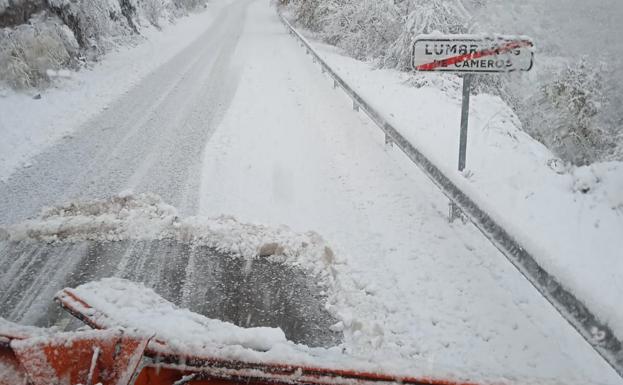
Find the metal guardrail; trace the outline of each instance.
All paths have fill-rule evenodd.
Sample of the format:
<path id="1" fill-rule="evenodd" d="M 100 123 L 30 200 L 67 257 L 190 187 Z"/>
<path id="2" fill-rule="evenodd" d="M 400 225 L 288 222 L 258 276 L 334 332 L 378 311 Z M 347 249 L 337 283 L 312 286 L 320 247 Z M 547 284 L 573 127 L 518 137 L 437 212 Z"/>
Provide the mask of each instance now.
<path id="1" fill-rule="evenodd" d="M 294 36 L 321 67 L 323 73 L 327 73 L 334 80 L 334 88 L 341 87 L 352 100 L 354 110 L 363 110 L 369 117 L 386 135 L 386 140 L 395 143 L 400 150 L 416 164 L 452 203 L 460 208 L 468 220 L 502 253 L 560 314 L 609 364 L 619 375 L 623 378 L 623 345 L 608 325 L 603 322 L 569 290 L 562 285 L 553 275 L 549 274 L 525 248 L 504 228 L 482 209 L 434 164 L 405 138 L 335 72 L 320 56 L 306 39 L 280 13 L 280 17 L 290 34 Z"/>

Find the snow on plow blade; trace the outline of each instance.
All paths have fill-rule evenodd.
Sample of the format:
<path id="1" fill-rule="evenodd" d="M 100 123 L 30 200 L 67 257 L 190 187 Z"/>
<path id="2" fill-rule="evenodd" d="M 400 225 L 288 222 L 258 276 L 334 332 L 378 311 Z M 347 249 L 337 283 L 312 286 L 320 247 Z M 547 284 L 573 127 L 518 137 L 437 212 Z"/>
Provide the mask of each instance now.
<path id="1" fill-rule="evenodd" d="M 339 385 L 405 384 L 412 385 L 467 385 L 468 382 L 421 378 L 363 370 L 366 364 L 358 363 L 356 369 L 346 369 L 347 363 L 355 362 L 334 350 L 313 349 L 287 341 L 282 331 L 275 328 L 242 328 L 229 323 L 211 319 L 178 307 L 163 299 L 150 289 L 125 280 L 111 278 L 89 283 L 73 289 L 67 288 L 58 293 L 55 298 L 64 309 L 96 330 L 64 333 L 56 333 L 52 330 L 19 326 L 0 319 L 0 385 L 26 384 L 91 385 L 124 385 L 224 385 L 239 384 L 262 385 L 272 384 Z"/>

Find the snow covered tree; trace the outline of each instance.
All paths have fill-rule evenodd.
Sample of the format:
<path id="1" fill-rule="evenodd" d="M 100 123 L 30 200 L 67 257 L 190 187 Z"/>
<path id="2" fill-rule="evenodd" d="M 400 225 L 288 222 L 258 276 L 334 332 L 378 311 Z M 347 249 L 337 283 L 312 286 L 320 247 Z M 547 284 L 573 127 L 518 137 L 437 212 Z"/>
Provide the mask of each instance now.
<path id="1" fill-rule="evenodd" d="M 402 30 L 397 40 L 389 50 L 387 57 L 385 58 L 384 65 L 388 67 L 395 67 L 402 70 L 411 70 L 411 63 L 412 47 L 416 37 L 420 34 L 432 33 L 436 31 L 444 33 L 463 33 L 467 31 L 469 16 L 462 4 L 459 0 L 404 0 L 397 3 L 399 11 L 403 18 L 403 25 Z"/>
<path id="2" fill-rule="evenodd" d="M 287 7 L 294 17 L 296 23 L 312 31 L 321 31 L 321 13 L 320 8 L 322 4 L 327 2 L 322 0 L 289 0 L 281 3 L 283 6 Z"/>
<path id="3" fill-rule="evenodd" d="M 0 30 L 0 82 L 15 88 L 37 87 L 46 84 L 48 70 L 56 70 L 70 66 L 79 50 L 79 46 L 72 33 L 58 18 L 42 14 L 31 19 L 31 23 L 22 25 L 12 29 L 7 28 Z"/>
<path id="4" fill-rule="evenodd" d="M 360 59 L 372 59 L 385 56 L 388 49 L 396 40 L 400 31 L 402 21 L 392 0 L 334 0 L 327 2 L 323 9 L 323 16 L 322 20 L 323 30 L 322 35 L 325 41 L 338 46 L 354 57 Z"/>
<path id="5" fill-rule="evenodd" d="M 534 38 L 536 45 L 536 65 L 532 73 L 524 79 L 500 77 L 501 83 L 496 87 L 487 87 L 486 91 L 500 94 L 514 109 L 528 132 L 565 160 L 578 164 L 606 160 L 623 159 L 623 116 L 619 108 L 623 103 L 623 64 L 618 58 L 623 52 L 623 42 L 611 33 L 621 26 L 619 20 L 611 15 L 623 13 L 623 3 L 616 0 L 589 1 L 583 0 L 553 0 L 545 2 L 538 0 L 526 0 L 518 3 L 508 0 L 463 0 L 472 17 L 472 28 L 478 32 L 498 32 L 512 34 L 527 34 Z"/>

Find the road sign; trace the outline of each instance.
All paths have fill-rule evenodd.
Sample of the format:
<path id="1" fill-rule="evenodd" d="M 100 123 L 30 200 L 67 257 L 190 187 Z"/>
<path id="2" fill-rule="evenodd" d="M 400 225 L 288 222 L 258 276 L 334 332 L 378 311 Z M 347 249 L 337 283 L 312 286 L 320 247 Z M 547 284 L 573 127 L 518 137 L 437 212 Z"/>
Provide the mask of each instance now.
<path id="1" fill-rule="evenodd" d="M 463 97 L 460 129 L 458 170 L 462 172 L 466 167 L 467 139 L 471 77 L 475 73 L 497 73 L 517 71 L 528 71 L 532 69 L 534 56 L 532 40 L 526 37 L 502 36 L 456 35 L 431 34 L 417 36 L 413 46 L 412 66 L 415 71 L 435 71 L 463 73 Z"/>
<path id="2" fill-rule="evenodd" d="M 477 35 L 421 35 L 416 38 L 413 48 L 413 68 L 419 71 L 440 71 L 466 73 L 490 73 L 520 71 L 529 71 L 533 65 L 533 43 L 529 38 L 508 36 L 485 37 Z"/>

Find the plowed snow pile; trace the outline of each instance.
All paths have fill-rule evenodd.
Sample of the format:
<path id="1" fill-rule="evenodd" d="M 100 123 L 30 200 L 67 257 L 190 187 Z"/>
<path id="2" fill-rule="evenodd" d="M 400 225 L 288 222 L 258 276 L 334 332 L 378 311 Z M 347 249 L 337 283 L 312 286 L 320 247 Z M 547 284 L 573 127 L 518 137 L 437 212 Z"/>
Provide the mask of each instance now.
<path id="1" fill-rule="evenodd" d="M 285 227 L 274 228 L 258 225 L 240 223 L 235 218 L 228 216 L 221 216 L 214 218 L 179 218 L 176 208 L 163 202 L 159 196 L 152 194 L 133 194 L 127 191 L 109 199 L 70 203 L 66 205 L 44 209 L 38 218 L 5 228 L 0 228 L 0 232 L 7 241 L 77 242 L 82 241 L 160 240 L 170 239 L 213 247 L 220 251 L 248 258 L 260 257 L 271 257 L 307 265 L 306 267 L 320 267 L 325 263 L 332 263 L 334 259 L 333 253 L 318 234 L 311 232 L 304 234 L 298 234 Z"/>

